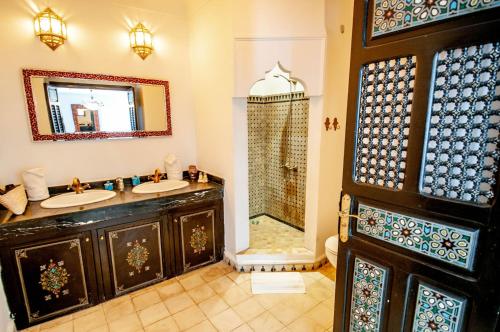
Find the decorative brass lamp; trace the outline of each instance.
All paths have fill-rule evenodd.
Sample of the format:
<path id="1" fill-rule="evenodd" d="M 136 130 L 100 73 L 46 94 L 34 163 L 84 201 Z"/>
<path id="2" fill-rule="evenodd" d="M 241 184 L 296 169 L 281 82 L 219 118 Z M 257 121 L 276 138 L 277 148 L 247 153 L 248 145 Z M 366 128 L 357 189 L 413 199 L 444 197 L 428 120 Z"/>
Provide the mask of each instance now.
<path id="1" fill-rule="evenodd" d="M 40 40 L 48 46 L 53 50 L 57 49 L 61 45 L 63 44 L 67 37 L 66 32 L 66 25 L 62 18 L 49 8 L 47 8 L 41 12 L 35 17 L 34 21 L 34 25 L 36 36 L 39 36 Z"/>
<path id="2" fill-rule="evenodd" d="M 147 58 L 153 51 L 152 36 L 151 32 L 141 23 L 138 23 L 130 32 L 130 45 L 134 52 L 140 56 L 143 60 Z"/>

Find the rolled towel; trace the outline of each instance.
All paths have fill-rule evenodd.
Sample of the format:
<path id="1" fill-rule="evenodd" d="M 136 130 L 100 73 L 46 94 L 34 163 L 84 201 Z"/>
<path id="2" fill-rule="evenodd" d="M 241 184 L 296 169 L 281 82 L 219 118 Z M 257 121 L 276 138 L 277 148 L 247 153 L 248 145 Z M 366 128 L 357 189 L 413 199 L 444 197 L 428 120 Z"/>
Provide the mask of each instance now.
<path id="1" fill-rule="evenodd" d="M 167 174 L 167 178 L 172 180 L 176 179 L 177 180 L 182 180 L 182 168 L 180 160 L 173 154 L 169 154 L 166 158 L 164 162 L 165 170 Z"/>
<path id="2" fill-rule="evenodd" d="M 28 202 L 24 186 L 23 185 L 19 185 L 5 194 L 0 196 L 0 203 L 4 206 L 10 211 L 17 215 L 23 214 L 26 208 Z"/>
<path id="3" fill-rule="evenodd" d="M 49 197 L 49 193 L 45 178 L 44 168 L 34 168 L 24 171 L 22 174 L 23 181 L 27 191 L 28 195 L 28 199 L 31 201 L 37 201 L 45 199 Z"/>

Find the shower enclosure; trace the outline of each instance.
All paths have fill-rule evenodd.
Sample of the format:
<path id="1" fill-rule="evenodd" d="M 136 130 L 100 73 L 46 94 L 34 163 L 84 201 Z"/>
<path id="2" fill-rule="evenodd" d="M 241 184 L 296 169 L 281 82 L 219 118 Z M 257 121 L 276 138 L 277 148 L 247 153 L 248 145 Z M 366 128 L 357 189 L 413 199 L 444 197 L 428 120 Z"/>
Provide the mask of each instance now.
<path id="1" fill-rule="evenodd" d="M 304 247 L 303 236 L 305 220 L 305 192 L 307 161 L 307 145 L 309 100 L 303 91 L 297 91 L 297 82 L 279 73 L 272 76 L 278 80 L 286 80 L 289 85 L 288 92 L 284 93 L 267 95 L 252 95 L 247 98 L 248 133 L 250 240 L 250 248 L 256 248 L 278 249 L 285 247 Z"/>

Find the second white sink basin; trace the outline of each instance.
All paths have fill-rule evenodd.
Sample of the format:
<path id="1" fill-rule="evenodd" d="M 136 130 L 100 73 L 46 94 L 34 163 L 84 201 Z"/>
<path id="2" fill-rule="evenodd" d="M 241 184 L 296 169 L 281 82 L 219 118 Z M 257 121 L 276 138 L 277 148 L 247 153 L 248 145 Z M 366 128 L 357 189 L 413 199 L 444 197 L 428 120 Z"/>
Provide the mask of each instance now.
<path id="1" fill-rule="evenodd" d="M 188 182 L 179 180 L 163 180 L 158 183 L 150 182 L 146 182 L 135 187 L 132 190 L 133 193 L 139 193 L 144 194 L 164 192 L 183 188 L 188 186 L 189 184 Z"/>
<path id="2" fill-rule="evenodd" d="M 116 196 L 116 192 L 112 191 L 94 189 L 96 190 L 87 190 L 80 194 L 76 194 L 75 192 L 67 193 L 55 196 L 43 201 L 41 204 L 41 208 L 61 208 L 70 207 L 88 204 L 94 203 L 106 200 L 112 198 Z"/>

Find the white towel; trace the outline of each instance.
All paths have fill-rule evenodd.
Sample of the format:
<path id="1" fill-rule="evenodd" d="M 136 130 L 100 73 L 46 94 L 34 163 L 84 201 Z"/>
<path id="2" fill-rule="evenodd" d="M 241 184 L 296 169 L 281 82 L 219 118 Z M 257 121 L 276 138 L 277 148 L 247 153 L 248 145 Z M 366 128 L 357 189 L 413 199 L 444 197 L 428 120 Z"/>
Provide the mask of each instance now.
<path id="1" fill-rule="evenodd" d="M 173 154 L 169 154 L 166 158 L 164 162 L 165 170 L 167 174 L 167 178 L 170 180 L 182 180 L 182 168 L 180 160 Z"/>
<path id="2" fill-rule="evenodd" d="M 49 197 L 49 193 L 45 178 L 44 168 L 34 168 L 24 171 L 22 174 L 24 185 L 28 194 L 28 199 L 31 201 L 37 201 L 45 199 Z"/>

